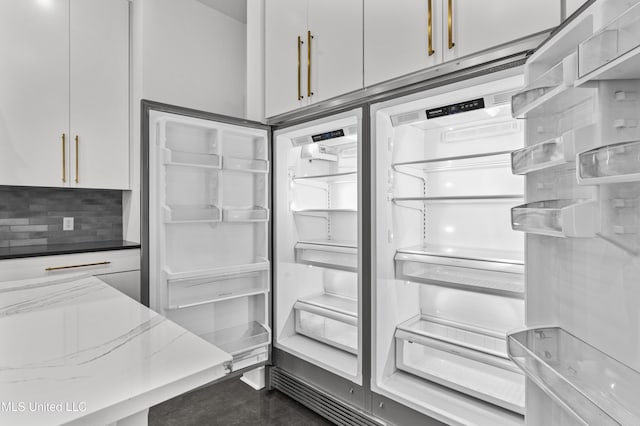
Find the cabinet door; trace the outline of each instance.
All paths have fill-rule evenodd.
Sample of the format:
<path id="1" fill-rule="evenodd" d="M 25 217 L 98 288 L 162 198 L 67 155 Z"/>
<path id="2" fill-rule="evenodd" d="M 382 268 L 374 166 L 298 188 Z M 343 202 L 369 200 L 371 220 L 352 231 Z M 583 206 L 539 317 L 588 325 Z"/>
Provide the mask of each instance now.
<path id="1" fill-rule="evenodd" d="M 70 100 L 71 170 L 72 186 L 91 188 L 129 189 L 129 0 L 70 0 L 70 82 Z"/>
<path id="2" fill-rule="evenodd" d="M 307 43 L 306 39 L 307 17 L 307 0 L 270 0 L 265 2 L 265 113 L 267 117 L 287 112 L 308 104 L 308 97 L 306 92 L 307 72 Z"/>
<path id="3" fill-rule="evenodd" d="M 69 178 L 69 134 L 69 0 L 26 1 L 22 0 L 1 0 L 0 8 L 0 185 L 67 186 Z M 62 138 L 64 133 L 66 141 L 64 148 Z"/>
<path id="4" fill-rule="evenodd" d="M 443 30 L 442 37 L 445 51 L 443 60 L 447 61 L 482 51 L 544 30 L 551 29 L 560 23 L 561 13 L 561 2 L 556 0 L 443 0 Z M 448 21 L 450 10 L 452 31 L 450 36 Z M 450 41 L 455 45 L 451 48 Z"/>
<path id="5" fill-rule="evenodd" d="M 442 0 L 397 0 L 392 2 L 380 1 L 366 2 L 364 6 L 364 85 L 368 86 L 414 72 L 441 63 L 443 55 L 441 31 L 442 19 Z M 431 24 L 431 35 L 429 38 L 429 24 Z M 431 5 L 431 14 L 428 13 Z"/>
<path id="6" fill-rule="evenodd" d="M 309 0 L 308 19 L 308 30 L 311 34 L 311 72 L 307 87 L 312 93 L 311 102 L 324 100 L 359 89 L 363 87 L 363 0 Z"/>

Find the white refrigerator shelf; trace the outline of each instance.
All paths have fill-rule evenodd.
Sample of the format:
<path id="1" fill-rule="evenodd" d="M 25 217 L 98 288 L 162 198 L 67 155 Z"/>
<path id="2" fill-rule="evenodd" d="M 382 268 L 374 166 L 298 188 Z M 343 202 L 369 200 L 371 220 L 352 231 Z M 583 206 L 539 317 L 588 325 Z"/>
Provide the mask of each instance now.
<path id="1" fill-rule="evenodd" d="M 294 248 L 295 252 L 295 259 L 297 263 L 321 267 L 356 272 L 358 264 L 358 251 L 357 246 L 354 242 L 327 240 L 316 240 L 312 241 L 301 241 L 295 244 Z"/>
<path id="2" fill-rule="evenodd" d="M 594 237 L 600 231 L 600 214 L 598 200 L 583 200 L 562 199 L 558 200 L 547 200 L 529 203 L 511 208 L 512 229 L 529 233 L 559 237 Z"/>
<path id="3" fill-rule="evenodd" d="M 395 334 L 396 365 L 398 369 L 518 413 L 524 413 L 524 377 L 507 357 L 506 352 L 505 334 L 495 331 L 424 315 L 419 315 L 397 326 Z"/>
<path id="4" fill-rule="evenodd" d="M 559 327 L 547 327 L 524 330 L 508 335 L 508 344 L 509 356 L 525 373 L 533 382 L 577 420 L 585 425 L 612 426 L 628 426 L 640 424 L 640 409 L 637 390 L 640 389 L 640 373 L 632 369 Z"/>
<path id="5" fill-rule="evenodd" d="M 577 54 L 573 53 L 565 58 L 543 74 L 530 83 L 512 97 L 512 114 L 514 118 L 524 118 L 529 113 L 571 88 L 577 76 Z"/>
<path id="6" fill-rule="evenodd" d="M 211 153 L 201 153 L 173 150 L 166 148 L 164 150 L 164 164 L 170 166 L 174 166 L 193 167 L 211 169 L 221 169 L 221 158 L 219 155 Z"/>
<path id="7" fill-rule="evenodd" d="M 342 172 L 330 174 L 313 175 L 301 176 L 293 176 L 292 179 L 295 182 L 316 181 L 328 183 L 356 182 L 357 178 L 357 171 L 350 171 L 348 172 Z"/>
<path id="8" fill-rule="evenodd" d="M 256 173 L 263 174 L 268 173 L 269 169 L 269 162 L 265 160 L 255 159 L 248 159 L 229 157 L 222 157 L 222 170 L 227 171 L 237 172 Z"/>
<path id="9" fill-rule="evenodd" d="M 640 141 L 633 141 L 608 145 L 587 151 L 579 154 L 578 175 L 578 183 L 587 185 L 606 183 L 633 182 L 640 181 Z"/>
<path id="10" fill-rule="evenodd" d="M 425 173 L 456 170 L 464 170 L 478 168 L 482 168 L 506 166 L 509 164 L 508 151 L 496 152 L 468 155 L 449 157 L 394 163 L 391 166 L 394 171 L 417 177 L 423 178 Z"/>
<path id="11" fill-rule="evenodd" d="M 164 222 L 168 224 L 205 223 L 215 223 L 221 221 L 221 213 L 219 208 L 213 205 L 163 205 L 164 217 Z"/>
<path id="12" fill-rule="evenodd" d="M 524 175 L 536 171 L 545 169 L 559 165 L 575 162 L 577 153 L 593 148 L 596 144 L 595 136 L 597 131 L 594 124 L 577 129 L 573 129 L 556 138 L 550 139 L 522 149 L 511 152 L 511 165 L 513 174 Z"/>
<path id="13" fill-rule="evenodd" d="M 224 222 L 267 222 L 269 219 L 269 210 L 263 207 L 257 206 L 246 208 L 223 208 L 223 213 L 222 217 Z"/>
<path id="14" fill-rule="evenodd" d="M 421 245 L 397 250 L 395 257 L 395 276 L 397 280 L 409 281 L 419 283 L 437 285 L 520 298 L 524 296 L 524 270 L 523 253 L 486 249 L 480 249 L 432 245 Z"/>
<path id="15" fill-rule="evenodd" d="M 358 351 L 358 305 L 357 300 L 341 296 L 325 293 L 300 299 L 294 304 L 295 316 L 295 329 L 297 333 L 350 353 L 357 355 Z"/>
<path id="16" fill-rule="evenodd" d="M 211 277 L 223 277 L 259 271 L 268 271 L 270 264 L 268 260 L 263 258 L 257 258 L 255 262 L 241 265 L 237 265 L 206 269 L 191 270 L 182 272 L 175 272 L 168 268 L 164 268 L 164 272 L 168 280 L 195 279 Z"/>
<path id="17" fill-rule="evenodd" d="M 591 80 L 628 79 L 640 79 L 640 4 L 636 4 L 589 38 L 580 44 L 578 48 L 579 63 L 578 67 L 580 78 L 578 84 Z"/>

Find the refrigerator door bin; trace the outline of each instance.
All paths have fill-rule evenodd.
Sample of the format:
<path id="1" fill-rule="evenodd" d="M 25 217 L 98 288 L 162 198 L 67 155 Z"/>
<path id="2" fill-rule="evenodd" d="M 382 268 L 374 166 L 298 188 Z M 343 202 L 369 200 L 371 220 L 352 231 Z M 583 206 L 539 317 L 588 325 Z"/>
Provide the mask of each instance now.
<path id="1" fill-rule="evenodd" d="M 254 207 L 242 208 L 223 208 L 223 222 L 267 222 L 269 219 L 269 211 L 265 208 L 258 206 L 252 206 Z"/>
<path id="2" fill-rule="evenodd" d="M 358 351 L 358 329 L 357 300 L 326 293 L 298 300 L 294 305 L 295 315 L 295 329 L 297 333 L 350 353 L 357 355 Z"/>
<path id="3" fill-rule="evenodd" d="M 268 291 L 269 273 L 269 262 L 255 263 L 236 267 L 227 267 L 210 270 L 176 274 L 167 271 L 168 298 L 167 303 L 167 309 L 180 309 L 263 293 Z"/>
<path id="4" fill-rule="evenodd" d="M 578 183 L 588 185 L 606 183 L 635 182 L 640 180 L 640 141 L 632 141 L 608 145 L 585 152 L 579 153 L 579 166 L 577 170 Z"/>
<path id="5" fill-rule="evenodd" d="M 243 132 L 232 130 L 222 130 L 222 146 L 223 166 L 227 158 L 258 160 L 268 161 L 268 142 L 267 137 L 263 136 L 264 132 L 260 131 L 249 132 Z"/>
<path id="6" fill-rule="evenodd" d="M 228 171 L 240 172 L 255 173 L 268 173 L 269 169 L 269 165 L 268 161 L 255 159 L 248 159 L 228 157 L 224 156 L 222 160 L 222 166 L 223 170 Z"/>
<path id="7" fill-rule="evenodd" d="M 221 221 L 221 214 L 220 209 L 212 205 L 172 205 L 168 206 L 164 206 L 164 222 L 168 224 L 183 223 L 215 223 Z"/>
<path id="8" fill-rule="evenodd" d="M 220 154 L 220 147 L 218 137 L 218 130 L 212 124 L 202 120 L 173 116 L 169 118 L 158 120 L 160 133 L 161 144 L 173 152 L 177 151 L 184 154 L 218 155 Z"/>
<path id="9" fill-rule="evenodd" d="M 428 316 L 413 318 L 397 327 L 395 333 L 396 367 L 401 370 L 521 414 L 524 413 L 524 377 L 506 357 L 504 335 L 491 331 L 452 322 L 439 320 Z"/>
<path id="10" fill-rule="evenodd" d="M 271 332 L 268 326 L 258 321 L 253 321 L 248 323 L 235 326 L 200 335 L 201 338 L 208 341 L 226 352 L 230 353 L 234 357 L 232 371 L 241 369 L 250 365 L 267 360 L 268 356 L 268 347 L 271 341 Z"/>
<path id="11" fill-rule="evenodd" d="M 512 223 L 512 229 L 537 234 L 559 237 L 594 237 L 600 230 L 599 202 L 592 200 L 575 200 L 563 199 L 561 200 L 548 200 L 529 203 L 514 207 L 511 211 Z"/>
<path id="12" fill-rule="evenodd" d="M 512 115 L 517 118 L 522 118 L 528 113 L 538 108 L 571 87 L 577 76 L 577 71 L 576 66 L 577 56 L 575 53 L 568 56 L 526 86 L 512 97 Z"/>
<path id="13" fill-rule="evenodd" d="M 636 4 L 588 39 L 579 44 L 578 50 L 579 62 L 579 74 L 581 78 L 602 80 L 609 79 L 635 79 L 640 78 L 640 5 Z"/>
<path id="14" fill-rule="evenodd" d="M 174 150 L 168 149 L 164 149 L 164 164 L 170 166 L 200 167 L 202 168 L 221 169 L 221 158 L 219 155 L 210 153 L 197 153 Z"/>
<path id="15" fill-rule="evenodd" d="M 412 248 L 398 250 L 395 256 L 395 276 L 397 280 L 409 281 L 418 283 L 431 284 L 520 298 L 524 296 L 524 267 L 521 254 L 504 252 L 485 249 L 474 249 L 432 246 L 421 246 Z"/>
<path id="16" fill-rule="evenodd" d="M 480 194 L 488 196 L 522 192 L 522 186 L 521 177 L 507 175 L 504 170 L 509 168 L 509 152 L 503 152 L 464 156 L 398 163 L 392 164 L 392 168 L 396 173 L 413 178 L 422 183 L 422 187 L 430 197 L 476 195 Z M 403 189 L 403 185 L 399 184 L 396 187 L 396 196 Z"/>
<path id="17" fill-rule="evenodd" d="M 295 262 L 315 266 L 357 272 L 358 253 L 356 244 L 347 242 L 339 241 L 328 240 L 324 241 L 311 241 L 299 242 L 294 246 L 295 254 Z"/>
<path id="18" fill-rule="evenodd" d="M 576 158 L 576 154 L 585 150 L 593 148 L 596 144 L 595 137 L 597 130 L 595 125 L 590 125 L 573 130 L 568 131 L 558 138 L 553 138 L 519 150 L 511 152 L 512 173 L 522 175 L 560 165 L 574 162 Z"/>
<path id="19" fill-rule="evenodd" d="M 637 389 L 640 389 L 640 373 L 630 368 L 562 329 L 557 327 L 524 330 L 508 335 L 509 357 L 525 372 L 526 376 L 577 420 L 586 425 L 640 425 L 640 412 L 637 401 Z"/>

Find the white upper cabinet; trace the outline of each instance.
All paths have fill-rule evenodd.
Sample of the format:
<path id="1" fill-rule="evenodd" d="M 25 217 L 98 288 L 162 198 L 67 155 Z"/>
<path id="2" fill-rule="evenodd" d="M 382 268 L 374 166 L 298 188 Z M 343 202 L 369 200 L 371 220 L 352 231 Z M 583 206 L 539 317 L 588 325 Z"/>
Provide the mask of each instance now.
<path id="1" fill-rule="evenodd" d="M 1 0 L 0 5 L 0 185 L 65 186 L 68 182 L 69 64 L 69 0 L 36 1 L 32 0 Z"/>
<path id="2" fill-rule="evenodd" d="M 129 188 L 129 0 L 1 0 L 0 8 L 0 185 L 10 185 L 120 189 Z"/>
<path id="3" fill-rule="evenodd" d="M 442 36 L 444 47 L 444 62 L 475 53 L 546 30 L 552 29 L 561 22 L 561 1 L 554 0 L 443 0 L 444 14 L 444 26 Z"/>
<path id="4" fill-rule="evenodd" d="M 129 0 L 71 0 L 70 14 L 71 18 L 70 37 L 71 54 L 70 95 L 71 186 L 94 188 L 129 189 Z"/>
<path id="5" fill-rule="evenodd" d="M 555 27 L 561 22 L 561 2 L 554 0 L 400 0 L 392 2 L 374 1 L 364 3 L 364 84 L 369 86 L 488 49 Z"/>
<path id="6" fill-rule="evenodd" d="M 362 72 L 362 20 L 363 0 L 270 0 L 265 2 L 265 113 L 267 117 L 287 112 L 314 102 L 328 99 L 363 87 Z"/>
<path id="7" fill-rule="evenodd" d="M 364 6 L 364 32 L 365 36 L 364 51 L 365 87 L 406 74 L 430 67 L 442 62 L 443 53 L 440 36 L 442 25 L 442 19 L 441 0 L 397 0 L 393 1 L 367 1 Z"/>

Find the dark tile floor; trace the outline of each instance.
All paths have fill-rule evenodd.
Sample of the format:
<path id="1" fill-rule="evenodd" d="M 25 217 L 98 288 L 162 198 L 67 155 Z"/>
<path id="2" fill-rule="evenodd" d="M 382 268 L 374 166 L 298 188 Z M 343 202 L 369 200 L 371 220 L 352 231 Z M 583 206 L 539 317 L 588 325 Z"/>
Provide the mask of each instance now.
<path id="1" fill-rule="evenodd" d="M 274 426 L 323 426 L 332 424 L 320 416 L 293 400 L 278 391 L 256 391 L 236 378 L 189 393 L 182 395 L 151 408 L 149 412 L 149 426 L 249 426 L 255 425 Z"/>

